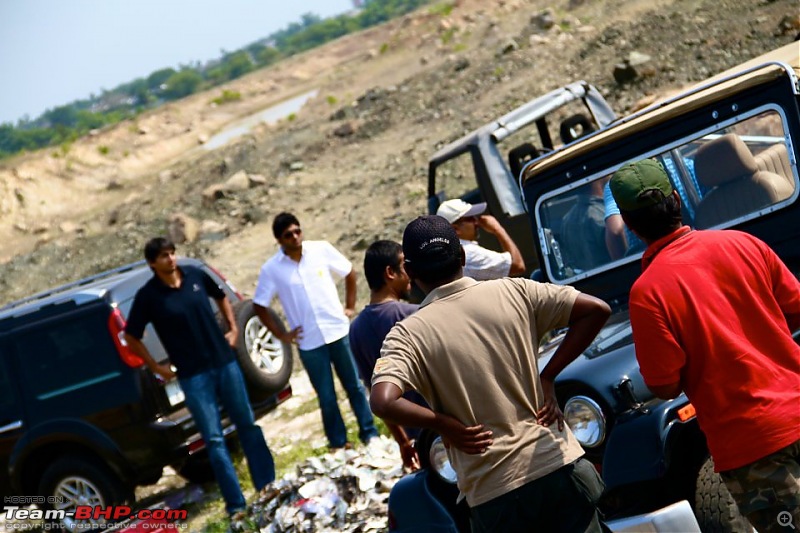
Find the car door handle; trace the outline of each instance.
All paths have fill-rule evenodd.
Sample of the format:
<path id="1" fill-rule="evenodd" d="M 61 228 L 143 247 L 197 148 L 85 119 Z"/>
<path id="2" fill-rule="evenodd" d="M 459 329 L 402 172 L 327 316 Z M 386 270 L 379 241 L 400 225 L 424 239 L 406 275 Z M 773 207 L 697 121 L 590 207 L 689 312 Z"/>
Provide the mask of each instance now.
<path id="1" fill-rule="evenodd" d="M 0 426 L 0 434 L 10 432 L 22 428 L 23 424 L 22 420 L 18 420 L 13 422 Z"/>

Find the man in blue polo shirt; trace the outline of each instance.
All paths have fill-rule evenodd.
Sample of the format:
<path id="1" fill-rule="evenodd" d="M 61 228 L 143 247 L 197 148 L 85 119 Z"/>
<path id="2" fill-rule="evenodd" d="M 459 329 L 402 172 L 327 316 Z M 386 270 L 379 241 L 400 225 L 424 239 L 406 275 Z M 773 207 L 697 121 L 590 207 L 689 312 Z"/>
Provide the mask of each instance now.
<path id="1" fill-rule="evenodd" d="M 222 289 L 202 270 L 189 266 L 177 267 L 174 243 L 164 238 L 153 238 L 145 245 L 144 255 L 154 275 L 136 294 L 126 325 L 125 338 L 132 350 L 143 359 L 150 370 L 168 380 L 176 376 L 170 366 L 177 368 L 177 377 L 185 395 L 185 402 L 206 445 L 211 465 L 225 502 L 227 512 L 232 516 L 246 509 L 246 503 L 231 459 L 224 441 L 218 404 L 220 400 L 237 429 L 255 489 L 260 490 L 275 479 L 274 461 L 261 429 L 255 423 L 241 372 L 232 349 L 235 345 L 238 332 L 231 305 Z M 169 362 L 158 364 L 141 341 L 147 323 L 152 323 L 169 357 Z M 224 335 L 217 322 L 208 297 L 215 300 L 230 330 Z"/>

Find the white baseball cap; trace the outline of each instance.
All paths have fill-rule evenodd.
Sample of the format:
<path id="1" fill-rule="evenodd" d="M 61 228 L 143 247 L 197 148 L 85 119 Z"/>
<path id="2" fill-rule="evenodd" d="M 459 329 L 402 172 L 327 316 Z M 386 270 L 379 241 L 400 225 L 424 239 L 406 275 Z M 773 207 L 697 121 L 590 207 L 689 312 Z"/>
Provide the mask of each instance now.
<path id="1" fill-rule="evenodd" d="M 486 211 L 487 204 L 484 202 L 476 204 L 471 204 L 460 199 L 452 199 L 444 202 L 439 206 L 436 214 L 444 218 L 451 224 L 464 217 L 479 215 Z"/>

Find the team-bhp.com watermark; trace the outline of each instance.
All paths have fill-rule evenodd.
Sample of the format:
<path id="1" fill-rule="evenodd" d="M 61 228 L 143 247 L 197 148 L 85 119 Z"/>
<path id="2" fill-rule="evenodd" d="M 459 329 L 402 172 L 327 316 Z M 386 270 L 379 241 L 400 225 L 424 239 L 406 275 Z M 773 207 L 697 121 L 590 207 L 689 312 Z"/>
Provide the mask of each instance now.
<path id="1" fill-rule="evenodd" d="M 187 529 L 188 510 L 179 509 L 140 509 L 135 511 L 131 506 L 91 506 L 85 505 L 77 506 L 69 510 L 30 508 L 31 504 L 57 506 L 64 502 L 58 497 L 37 497 L 5 497 L 2 515 L 4 523 L 0 524 L 0 530 L 24 530 L 36 528 L 40 530 L 106 530 L 123 529 L 133 522 L 138 522 L 138 529 Z"/>

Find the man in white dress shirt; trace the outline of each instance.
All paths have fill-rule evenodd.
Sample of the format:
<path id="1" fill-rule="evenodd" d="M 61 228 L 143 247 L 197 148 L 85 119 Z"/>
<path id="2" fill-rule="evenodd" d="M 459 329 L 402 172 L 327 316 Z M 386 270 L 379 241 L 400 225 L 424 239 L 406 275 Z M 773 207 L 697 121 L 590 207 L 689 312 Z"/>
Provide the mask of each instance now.
<path id="1" fill-rule="evenodd" d="M 466 255 L 466 263 L 463 270 L 463 275 L 478 280 L 498 279 L 503 277 L 519 275 L 525 273 L 525 264 L 520 251 L 506 231 L 494 217 L 485 213 L 487 203 L 471 204 L 459 199 L 452 199 L 442 203 L 437 210 L 437 215 L 446 219 L 456 231 Z M 477 243 L 479 228 L 484 230 L 495 236 L 504 251 L 498 252 L 484 248 Z"/>
<path id="2" fill-rule="evenodd" d="M 359 438 L 365 443 L 378 435 L 366 397 L 364 387 L 359 378 L 349 344 L 349 319 L 354 313 L 356 290 L 356 275 L 350 262 L 327 241 L 304 241 L 298 218 L 285 212 L 276 216 L 273 222 L 273 232 L 281 249 L 262 266 L 253 300 L 256 312 L 263 324 L 282 342 L 297 343 L 301 361 L 317 394 L 324 428 L 331 449 L 349 447 L 345 425 L 338 407 L 333 378 L 332 365 L 345 390 L 359 425 Z M 277 294 L 289 322 L 289 331 L 282 331 L 266 310 Z M 345 279 L 346 301 L 344 308 L 340 302 L 334 276 Z"/>

